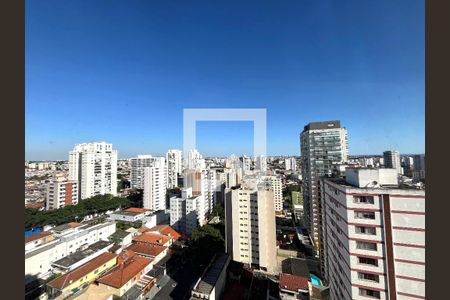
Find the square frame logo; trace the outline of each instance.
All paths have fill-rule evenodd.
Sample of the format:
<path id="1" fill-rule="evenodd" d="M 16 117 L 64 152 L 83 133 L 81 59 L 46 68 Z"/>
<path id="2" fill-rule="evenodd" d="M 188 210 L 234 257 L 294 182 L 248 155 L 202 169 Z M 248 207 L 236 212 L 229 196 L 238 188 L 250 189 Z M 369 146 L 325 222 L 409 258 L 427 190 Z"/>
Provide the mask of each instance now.
<path id="1" fill-rule="evenodd" d="M 235 108 L 191 108 L 187 109 L 183 109 L 183 154 L 186 158 L 189 150 L 196 149 L 196 121 L 253 121 L 254 128 L 253 137 L 253 156 L 255 157 L 266 156 L 266 142 L 267 138 L 266 125 L 266 109 L 260 108 L 247 109 Z"/>

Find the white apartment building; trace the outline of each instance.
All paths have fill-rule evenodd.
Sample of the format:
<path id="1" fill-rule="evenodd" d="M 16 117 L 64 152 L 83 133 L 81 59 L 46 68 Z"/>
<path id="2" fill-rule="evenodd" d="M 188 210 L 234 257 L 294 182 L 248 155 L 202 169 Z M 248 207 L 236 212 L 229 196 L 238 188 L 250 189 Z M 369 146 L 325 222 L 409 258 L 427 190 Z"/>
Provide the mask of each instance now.
<path id="1" fill-rule="evenodd" d="M 316 253 L 320 253 L 320 231 L 321 223 L 320 200 L 317 196 L 318 182 L 320 177 L 331 173 L 334 167 L 333 164 L 347 162 L 348 154 L 347 129 L 341 127 L 340 121 L 326 121 L 324 122 L 313 122 L 305 126 L 303 131 L 300 135 L 302 167 L 303 193 L 304 220 L 315 246 Z"/>
<path id="2" fill-rule="evenodd" d="M 262 172 L 266 172 L 267 170 L 267 157 L 266 157 L 262 155 L 257 157 L 256 158 L 255 165 L 255 169 L 260 171 Z"/>
<path id="3" fill-rule="evenodd" d="M 401 162 L 400 155 L 399 151 L 392 150 L 393 151 L 389 150 L 391 151 L 387 151 L 383 152 L 384 164 L 385 167 L 388 168 L 392 168 L 396 169 L 398 174 L 402 174 L 403 172 L 402 168 L 401 167 Z"/>
<path id="4" fill-rule="evenodd" d="M 237 185 L 237 174 L 236 170 L 228 168 L 224 168 L 223 171 L 223 173 L 218 173 L 220 177 L 220 179 L 219 180 L 224 183 L 226 188 L 230 188 Z"/>
<path id="5" fill-rule="evenodd" d="M 144 181 L 143 204 L 144 208 L 149 209 L 154 211 L 166 209 L 167 169 L 164 157 L 154 157 L 153 159 L 152 166 L 144 168 Z"/>
<path id="6" fill-rule="evenodd" d="M 86 143 L 75 145 L 74 149 L 69 152 L 69 180 L 78 182 L 79 199 L 84 199 L 98 195 L 108 194 L 117 195 L 117 150 L 112 149 L 112 145 L 105 142 L 100 142 L 96 143 Z"/>
<path id="7" fill-rule="evenodd" d="M 131 188 L 138 189 L 144 189 L 144 171 L 146 167 L 150 167 L 152 166 L 155 159 L 152 155 L 138 155 L 138 156 L 129 160 L 130 170 L 130 176 Z"/>
<path id="8" fill-rule="evenodd" d="M 225 206 L 226 232 L 225 236 L 226 242 L 226 252 L 229 253 L 234 261 L 241 262 L 252 268 L 259 269 L 272 273 L 276 272 L 277 263 L 276 236 L 276 226 L 274 210 L 274 198 L 273 193 L 266 184 L 261 184 L 256 177 L 247 176 L 243 180 L 240 188 L 226 189 Z"/>
<path id="9" fill-rule="evenodd" d="M 331 299 L 425 299 L 425 191 L 398 187 L 397 169 L 369 169 L 347 168 L 345 179 L 325 178 L 321 181 L 321 195 L 324 218 L 324 245 L 325 275 L 330 284 Z"/>
<path id="10" fill-rule="evenodd" d="M 46 201 L 46 210 L 58 209 L 70 205 L 76 205 L 78 202 L 78 183 L 75 181 L 68 181 L 62 178 L 59 178 L 54 180 L 47 184 Z"/>
<path id="11" fill-rule="evenodd" d="M 278 176 L 261 176 L 262 183 L 263 182 L 268 184 L 268 188 L 273 192 L 274 200 L 274 204 L 275 212 L 280 212 L 283 210 L 283 206 L 282 185 L 282 181 L 280 177 Z"/>
<path id="12" fill-rule="evenodd" d="M 244 155 L 241 159 L 242 161 L 242 169 L 244 174 L 245 174 L 251 171 L 252 162 L 251 158 Z"/>
<path id="13" fill-rule="evenodd" d="M 167 187 L 170 188 L 178 187 L 178 175 L 182 174 L 182 167 L 183 169 L 182 160 L 182 151 L 180 150 L 173 149 L 169 149 L 167 153 L 166 152 L 167 174 Z"/>
<path id="14" fill-rule="evenodd" d="M 194 196 L 192 193 L 192 188 L 183 188 L 181 197 L 174 197 L 170 198 L 170 225 L 177 231 L 190 235 L 192 231 L 199 227 L 202 221 L 199 213 L 198 212 L 201 208 L 201 196 Z"/>
<path id="15" fill-rule="evenodd" d="M 84 248 L 100 240 L 104 240 L 107 241 L 107 238 L 116 231 L 116 224 L 113 222 L 106 222 L 99 224 L 91 225 L 87 224 L 76 227 L 70 226 L 66 224 L 56 227 L 51 230 L 55 238 L 50 240 L 46 243 L 39 244 L 39 246 L 33 248 L 25 251 L 25 277 L 32 279 L 32 277 L 44 278 L 52 272 L 53 268 L 52 263 L 73 253 L 81 248 Z"/>
<path id="16" fill-rule="evenodd" d="M 297 170 L 296 159 L 294 157 L 290 157 L 285 159 L 285 170 L 290 170 L 294 172 Z"/>
<path id="17" fill-rule="evenodd" d="M 195 149 L 192 149 L 188 151 L 188 156 L 186 160 L 185 158 L 186 169 L 195 170 L 202 170 L 206 168 L 206 163 L 201 154 Z"/>

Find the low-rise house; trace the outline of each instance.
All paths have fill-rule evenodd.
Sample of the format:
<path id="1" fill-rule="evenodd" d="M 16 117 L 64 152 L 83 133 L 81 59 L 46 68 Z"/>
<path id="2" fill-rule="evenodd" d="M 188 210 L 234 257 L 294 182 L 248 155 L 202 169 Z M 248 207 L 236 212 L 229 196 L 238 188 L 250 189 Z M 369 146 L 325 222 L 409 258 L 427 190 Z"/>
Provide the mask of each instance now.
<path id="1" fill-rule="evenodd" d="M 171 238 L 165 235 L 153 232 L 145 232 L 140 235 L 133 238 L 133 241 L 159 245 L 168 247 L 171 243 Z"/>
<path id="2" fill-rule="evenodd" d="M 306 277 L 297 276 L 285 273 L 280 273 L 279 286 L 280 299 L 285 300 L 295 300 L 293 299 L 309 300 L 309 296 L 310 284 L 308 278 Z"/>
<path id="3" fill-rule="evenodd" d="M 160 245 L 148 243 L 139 242 L 135 242 L 127 248 L 124 250 L 130 250 L 142 256 L 151 258 L 153 261 L 153 263 L 156 263 L 166 256 L 168 251 L 168 248 Z"/>
<path id="4" fill-rule="evenodd" d="M 78 291 L 83 286 L 87 285 L 95 280 L 100 275 L 115 265 L 116 265 L 116 261 L 117 255 L 109 252 L 106 252 L 95 258 L 83 265 L 51 281 L 47 284 L 48 288 L 48 292 L 51 298 L 58 296 L 64 298 Z"/>
<path id="5" fill-rule="evenodd" d="M 127 231 L 118 229 L 120 230 L 116 230 L 116 232 L 109 236 L 109 240 L 113 242 L 118 245 L 124 246 L 125 247 L 132 243 L 133 234 Z"/>
<path id="6" fill-rule="evenodd" d="M 106 252 L 113 246 L 113 243 L 108 241 L 99 241 L 84 249 L 80 250 L 73 253 L 52 263 L 52 267 L 54 267 L 54 272 L 60 272 L 65 273 L 73 270 L 97 257 Z"/>
<path id="7" fill-rule="evenodd" d="M 28 251 L 54 240 L 55 238 L 53 234 L 48 231 L 44 231 L 39 233 L 29 236 L 25 238 L 25 251 Z"/>
<path id="8" fill-rule="evenodd" d="M 134 287 L 138 288 L 143 292 L 154 282 L 153 277 L 146 275 L 152 268 L 151 262 L 154 260 L 138 255 L 132 251 L 128 250 L 129 251 L 124 251 L 118 256 L 117 265 L 97 280 L 98 284 L 110 287 L 112 292 L 117 296 L 122 297 L 130 288 Z"/>

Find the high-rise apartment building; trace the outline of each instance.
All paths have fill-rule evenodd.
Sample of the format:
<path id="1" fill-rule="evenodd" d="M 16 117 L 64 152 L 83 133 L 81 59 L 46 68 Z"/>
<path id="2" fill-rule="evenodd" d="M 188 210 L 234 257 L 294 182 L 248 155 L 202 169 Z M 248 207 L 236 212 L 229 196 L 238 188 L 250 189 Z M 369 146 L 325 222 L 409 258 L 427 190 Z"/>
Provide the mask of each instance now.
<path id="1" fill-rule="evenodd" d="M 198 213 L 199 214 L 200 226 L 206 224 L 207 217 L 212 210 L 215 204 L 216 194 L 216 175 L 215 170 L 207 169 L 202 170 L 185 170 L 185 188 L 191 188 L 193 196 L 200 196 Z"/>
<path id="2" fill-rule="evenodd" d="M 398 175 L 396 169 L 376 169 L 346 168 L 345 179 L 333 178 L 325 178 L 321 181 L 322 197 L 325 219 L 325 237 L 324 241 L 325 277 L 329 280 L 332 299 L 425 299 L 425 190 L 403 188 L 398 185 Z"/>
<path id="3" fill-rule="evenodd" d="M 280 177 L 278 176 L 273 175 L 269 176 L 264 176 L 264 175 L 260 177 L 261 183 L 266 183 L 268 188 L 273 192 L 274 202 L 274 206 L 275 212 L 281 212 L 283 209 L 283 204 L 282 185 L 282 181 Z"/>
<path id="4" fill-rule="evenodd" d="M 274 210 L 274 197 L 269 185 L 265 183 L 261 183 L 257 177 L 246 176 L 242 181 L 241 186 L 230 189 L 226 189 L 225 206 L 226 232 L 226 252 L 229 253 L 234 261 L 241 262 L 252 268 L 259 269 L 272 273 L 276 272 L 277 264 L 276 255 L 276 226 Z"/>
<path id="5" fill-rule="evenodd" d="M 262 155 L 257 157 L 256 158 L 255 165 L 255 169 L 260 171 L 264 173 L 265 172 L 267 171 L 267 157 Z"/>
<path id="6" fill-rule="evenodd" d="M 170 198 L 170 225 L 176 230 L 185 234 L 189 236 L 200 224 L 201 220 L 198 211 L 201 204 L 200 196 L 194 196 L 192 193 L 192 188 L 183 188 L 181 197 L 177 197 L 175 196 Z"/>
<path id="7" fill-rule="evenodd" d="M 144 168 L 144 177 L 143 206 L 148 209 L 156 211 L 159 210 L 166 210 L 167 176 L 167 169 L 164 157 L 153 157 L 152 160 L 151 166 Z"/>
<path id="8" fill-rule="evenodd" d="M 130 175 L 131 187 L 135 189 L 144 189 L 144 171 L 146 167 L 150 167 L 152 166 L 155 159 L 152 155 L 138 155 L 138 156 L 129 160 L 130 164 Z"/>
<path id="9" fill-rule="evenodd" d="M 86 143 L 75 145 L 74 149 L 69 152 L 69 180 L 73 181 L 77 181 L 78 185 L 79 197 L 81 199 L 92 197 L 96 195 L 108 194 L 117 195 L 117 150 L 112 149 L 112 145 L 105 142 L 99 142 L 97 143 Z"/>
<path id="10" fill-rule="evenodd" d="M 291 158 L 286 158 L 285 161 L 285 168 L 286 170 L 290 170 L 294 172 L 297 170 L 296 160 L 295 157 L 289 157 Z"/>
<path id="11" fill-rule="evenodd" d="M 195 149 L 192 149 L 188 151 L 188 156 L 185 160 L 185 167 L 186 169 L 195 170 L 202 170 L 206 168 L 206 163 L 201 154 Z"/>
<path id="12" fill-rule="evenodd" d="M 250 157 L 243 155 L 245 156 L 241 157 L 242 163 L 242 169 L 244 174 L 250 172 L 252 164 L 252 161 Z"/>
<path id="13" fill-rule="evenodd" d="M 321 176 L 331 174 L 334 163 L 341 163 L 347 161 L 348 151 L 347 130 L 341 126 L 340 121 L 327 121 L 323 122 L 313 122 L 305 126 L 303 131 L 300 135 L 303 187 L 303 201 L 305 226 L 308 228 L 315 245 L 318 254 L 320 251 L 321 206 L 318 196 L 318 182 Z"/>
<path id="14" fill-rule="evenodd" d="M 419 155 L 414 155 L 413 158 L 413 179 L 417 181 L 424 179 L 425 179 L 425 155 L 423 154 Z"/>
<path id="15" fill-rule="evenodd" d="M 72 205 L 76 205 L 78 202 L 78 185 L 76 181 L 68 181 L 62 178 L 51 181 L 47 186 L 46 199 L 46 210 L 58 209 L 67 206 Z"/>
<path id="16" fill-rule="evenodd" d="M 392 150 L 383 152 L 384 164 L 385 167 L 388 168 L 393 168 L 397 170 L 398 174 L 403 174 L 401 166 L 400 153 L 397 151 L 394 150 L 390 151 Z"/>
<path id="17" fill-rule="evenodd" d="M 182 172 L 183 168 L 182 161 L 182 151 L 180 150 L 173 149 L 169 149 L 166 155 L 167 169 L 168 174 L 167 175 L 167 184 L 168 188 L 171 188 L 178 187 L 178 176 L 183 173 Z"/>

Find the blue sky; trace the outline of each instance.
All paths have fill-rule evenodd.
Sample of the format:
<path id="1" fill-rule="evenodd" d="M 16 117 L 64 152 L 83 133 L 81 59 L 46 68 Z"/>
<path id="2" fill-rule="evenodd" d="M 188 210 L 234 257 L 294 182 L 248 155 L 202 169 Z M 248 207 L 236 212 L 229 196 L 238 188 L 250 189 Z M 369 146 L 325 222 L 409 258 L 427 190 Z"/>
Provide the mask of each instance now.
<path id="1" fill-rule="evenodd" d="M 121 158 L 142 154 L 162 155 L 169 148 L 182 148 L 182 108 L 267 108 L 268 155 L 299 155 L 299 134 L 308 122 L 339 119 L 348 130 L 350 154 L 376 154 L 388 149 L 397 149 L 402 153 L 421 153 L 425 151 L 424 40 L 424 1 L 411 0 L 397 1 L 189 1 L 53 1 L 26 0 L 26 159 L 67 159 L 68 151 L 77 143 L 103 140 L 114 144 Z M 197 146 L 204 155 L 252 154 L 253 125 L 249 122 L 200 122 L 197 129 Z"/>

